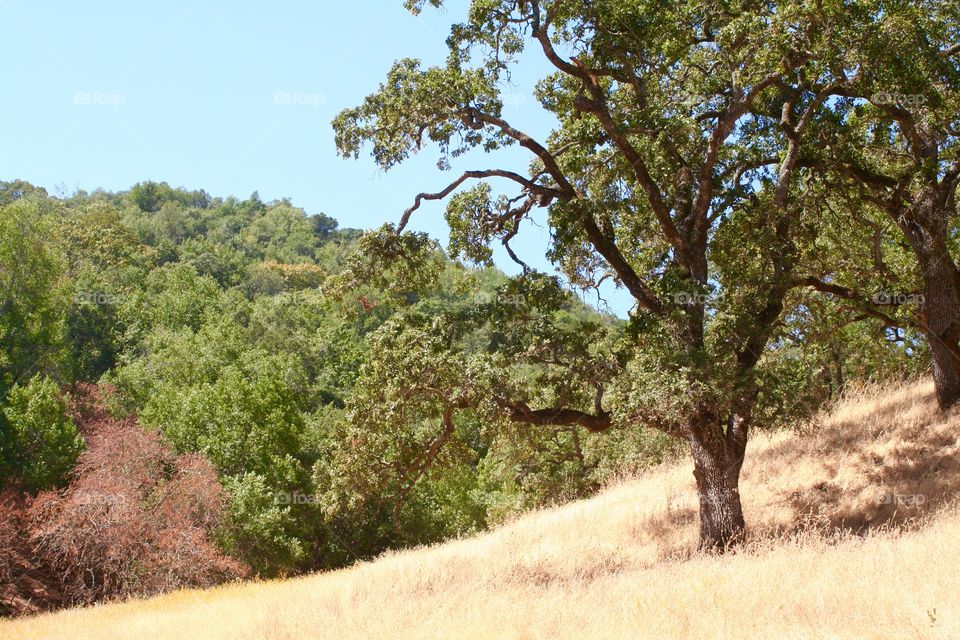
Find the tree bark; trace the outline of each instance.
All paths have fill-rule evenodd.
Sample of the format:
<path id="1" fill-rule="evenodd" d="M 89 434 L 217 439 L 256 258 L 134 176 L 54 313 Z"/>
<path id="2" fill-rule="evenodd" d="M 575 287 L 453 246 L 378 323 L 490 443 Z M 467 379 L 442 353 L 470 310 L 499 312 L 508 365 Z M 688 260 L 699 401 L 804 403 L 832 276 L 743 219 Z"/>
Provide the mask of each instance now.
<path id="1" fill-rule="evenodd" d="M 903 220 L 899 223 L 912 247 L 922 271 L 923 291 L 919 317 L 923 326 L 931 354 L 931 365 L 938 405 L 942 409 L 946 409 L 960 402 L 960 274 L 949 252 L 947 238 L 946 212 L 938 210 L 936 206 L 928 203 L 919 221 Z"/>
<path id="2" fill-rule="evenodd" d="M 728 422 L 726 430 L 718 419 L 708 414 L 695 420 L 690 431 L 689 441 L 694 463 L 694 472 L 699 500 L 700 518 L 699 546 L 701 550 L 723 551 L 741 542 L 746 531 L 739 490 L 739 477 L 747 440 L 746 419 L 741 416 L 734 416 Z"/>
<path id="3" fill-rule="evenodd" d="M 954 331 L 941 332 L 931 329 L 926 331 L 931 353 L 931 366 L 935 387 L 935 391 L 939 408 L 945 410 L 960 402 L 960 363 L 957 358 L 958 342 Z M 929 296 L 932 303 L 937 305 L 935 297 Z"/>
<path id="4" fill-rule="evenodd" d="M 946 409 L 960 401 L 960 335 L 960 297 L 957 285 L 957 270 L 945 249 L 929 259 L 921 261 L 924 272 L 924 298 L 922 306 L 926 333 L 931 353 L 932 372 L 938 403 L 941 409 Z"/>

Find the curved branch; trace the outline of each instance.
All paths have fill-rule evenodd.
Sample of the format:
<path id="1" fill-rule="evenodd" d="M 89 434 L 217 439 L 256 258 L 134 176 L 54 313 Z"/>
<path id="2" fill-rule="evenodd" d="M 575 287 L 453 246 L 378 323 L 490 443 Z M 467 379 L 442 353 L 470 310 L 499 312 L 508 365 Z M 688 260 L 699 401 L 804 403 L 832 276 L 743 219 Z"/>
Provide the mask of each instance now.
<path id="1" fill-rule="evenodd" d="M 680 257 L 681 264 L 689 265 L 690 255 L 686 242 L 680 234 L 671 216 L 661 190 L 653 178 L 641 155 L 614 122 L 606 105 L 605 98 L 597 80 L 597 74 L 583 65 L 580 61 L 574 58 L 576 64 L 565 61 L 555 50 L 548 34 L 550 19 L 549 15 L 541 22 L 539 3 L 534 0 L 533 5 L 533 25 L 532 34 L 540 44 L 546 58 L 559 70 L 581 81 L 591 96 L 591 100 L 581 97 L 575 101 L 575 108 L 592 113 L 596 116 L 607 135 L 628 161 L 637 180 L 646 193 L 648 201 L 665 235 Z"/>
<path id="2" fill-rule="evenodd" d="M 797 284 L 801 286 L 806 286 L 823 293 L 827 293 L 859 304 L 863 313 L 881 320 L 888 326 L 899 326 L 903 323 L 876 309 L 874 304 L 865 296 L 860 292 L 832 283 L 826 282 L 811 276 L 799 280 Z"/>
<path id="3" fill-rule="evenodd" d="M 509 179 L 520 184 L 530 192 L 545 195 L 557 195 L 557 191 L 534 182 L 512 171 L 500 170 L 471 170 L 465 172 L 441 191 L 433 193 L 424 192 L 417 195 L 414 204 L 405 210 L 398 225 L 397 234 L 404 230 L 409 221 L 411 216 L 420 206 L 423 200 L 439 200 L 446 197 L 468 179 L 479 179 L 491 177 L 501 177 Z"/>
<path id="4" fill-rule="evenodd" d="M 530 273 L 531 269 L 525 262 L 518 257 L 510 245 L 510 241 L 516 236 L 519 231 L 520 223 L 523 218 L 529 211 L 532 207 L 534 203 L 534 199 L 530 196 L 522 205 L 512 212 L 512 225 L 501 241 L 503 246 L 512 260 L 522 268 L 524 274 Z"/>

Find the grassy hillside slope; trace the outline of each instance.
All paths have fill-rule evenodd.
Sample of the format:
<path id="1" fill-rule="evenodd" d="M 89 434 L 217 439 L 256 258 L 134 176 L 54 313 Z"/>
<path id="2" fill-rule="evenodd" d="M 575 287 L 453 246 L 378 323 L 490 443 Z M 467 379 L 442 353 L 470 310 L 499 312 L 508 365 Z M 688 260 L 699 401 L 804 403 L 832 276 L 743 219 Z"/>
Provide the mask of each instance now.
<path id="1" fill-rule="evenodd" d="M 7 639 L 72 638 L 254 639 L 341 638 L 955 638 L 960 636 L 960 514 L 952 499 L 960 488 L 960 411 L 937 417 L 931 383 L 865 389 L 841 402 L 833 412 L 798 431 L 756 436 L 750 446 L 742 482 L 751 541 L 743 551 L 719 558 L 691 553 L 696 539 L 696 501 L 688 462 L 664 466 L 610 488 L 595 498 L 528 515 L 483 536 L 389 555 L 349 569 L 292 580 L 229 586 L 206 591 L 184 591 L 153 599 L 62 612 L 0 624 L 0 637 Z"/>

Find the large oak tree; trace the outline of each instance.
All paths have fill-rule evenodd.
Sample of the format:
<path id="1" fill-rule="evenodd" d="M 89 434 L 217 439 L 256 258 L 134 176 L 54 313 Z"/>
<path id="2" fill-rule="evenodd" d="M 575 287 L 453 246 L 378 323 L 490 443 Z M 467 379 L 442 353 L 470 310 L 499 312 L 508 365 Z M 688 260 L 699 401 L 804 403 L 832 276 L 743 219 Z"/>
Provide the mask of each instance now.
<path id="1" fill-rule="evenodd" d="M 444 327 L 417 325 L 386 332 L 375 347 L 366 378 L 370 398 L 355 401 L 354 418 L 378 424 L 438 420 L 442 430 L 405 469 L 414 482 L 453 434 L 459 412 L 481 411 L 485 419 L 544 426 L 575 425 L 597 432 L 621 423 L 654 428 L 686 441 L 692 456 L 700 506 L 700 541 L 703 548 L 723 548 L 740 540 L 745 529 L 738 484 L 753 414 L 763 387 L 763 362 L 800 278 L 797 272 L 802 246 L 813 231 L 803 225 L 806 147 L 817 143 L 822 119 L 832 112 L 827 98 L 848 82 L 847 68 L 830 42 L 842 37 L 848 9 L 843 2 L 719 2 L 691 0 L 667 4 L 641 0 L 475 0 L 465 21 L 452 27 L 447 65 L 425 69 L 417 60 L 398 60 L 382 85 L 359 106 L 342 112 L 334 122 L 339 153 L 354 158 L 368 144 L 377 163 L 387 170 L 431 143 L 440 148 L 442 167 L 467 150 L 482 148 L 493 158 L 505 146 L 518 145 L 532 154 L 526 175 L 496 165 L 460 172 L 438 191 L 420 193 L 398 222 L 367 238 L 368 252 L 410 263 L 427 254 L 422 237 L 405 230 L 423 200 L 447 199 L 452 251 L 474 261 L 488 261 L 492 242 L 509 247 L 535 208 L 546 208 L 553 241 L 548 256 L 574 285 L 589 288 L 610 277 L 629 292 L 636 304 L 628 330 L 606 368 L 596 350 L 572 349 L 576 332 L 555 332 L 548 359 L 535 349 L 519 350 L 511 361 L 458 360 L 445 350 Z M 556 122 L 551 134 L 538 140 L 507 121 L 501 110 L 511 67 L 521 55 L 540 55 L 555 69 L 536 86 L 539 103 Z M 531 394 L 503 381 L 522 361 L 567 368 L 560 393 Z M 517 190 L 495 199 L 490 184 L 496 181 Z M 543 281 L 527 274 L 515 286 Z M 407 2 L 417 12 L 425 2 Z"/>

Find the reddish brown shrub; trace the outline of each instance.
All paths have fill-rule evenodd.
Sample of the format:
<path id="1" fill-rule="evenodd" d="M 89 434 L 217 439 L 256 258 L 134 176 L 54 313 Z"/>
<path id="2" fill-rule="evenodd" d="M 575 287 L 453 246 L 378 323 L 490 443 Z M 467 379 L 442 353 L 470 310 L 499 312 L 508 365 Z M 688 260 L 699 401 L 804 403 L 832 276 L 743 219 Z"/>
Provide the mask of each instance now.
<path id="1" fill-rule="evenodd" d="M 35 613 L 63 602 L 64 596 L 62 584 L 33 557 L 33 552 L 26 525 L 26 497 L 10 488 L 0 493 L 0 616 L 8 616 Z"/>
<path id="2" fill-rule="evenodd" d="M 18 515 L 0 526 L 0 545 L 15 537 L 23 541 L 38 572 L 56 576 L 60 599 L 74 605 L 121 597 L 150 595 L 182 587 L 203 587 L 244 576 L 249 571 L 242 563 L 225 556 L 211 539 L 223 512 L 226 497 L 212 466 L 200 455 L 177 455 L 164 444 L 159 434 L 145 431 L 132 419 L 114 419 L 104 410 L 105 390 L 95 387 L 74 389 L 75 415 L 87 445 L 71 475 L 71 483 L 63 490 L 42 492 L 30 503 L 9 507 Z M 0 550 L 0 586 L 22 580 L 6 568 L 12 561 Z M 0 601 L 6 597 L 0 589 Z"/>

